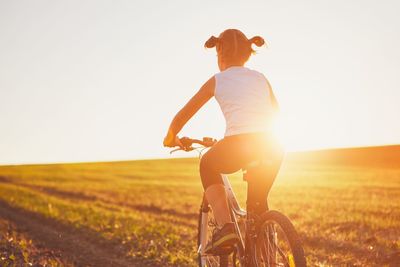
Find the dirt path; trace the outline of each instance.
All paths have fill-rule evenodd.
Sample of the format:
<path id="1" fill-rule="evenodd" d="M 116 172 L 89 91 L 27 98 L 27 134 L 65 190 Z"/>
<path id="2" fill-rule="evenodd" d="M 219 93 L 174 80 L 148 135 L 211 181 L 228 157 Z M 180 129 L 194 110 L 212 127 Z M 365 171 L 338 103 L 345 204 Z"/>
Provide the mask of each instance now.
<path id="1" fill-rule="evenodd" d="M 50 218 L 47 218 L 39 214 L 13 207 L 4 201 L 0 201 L 0 217 L 11 222 L 16 226 L 18 231 L 23 233 L 35 242 L 35 243 L 48 249 L 59 255 L 63 262 L 66 262 L 74 266 L 158 266 L 159 263 L 146 261 L 141 259 L 133 259 L 126 256 L 126 252 L 124 248 L 118 240 L 106 240 L 97 233 L 90 229 L 86 228 L 76 228 L 72 225 L 68 225 Z"/>

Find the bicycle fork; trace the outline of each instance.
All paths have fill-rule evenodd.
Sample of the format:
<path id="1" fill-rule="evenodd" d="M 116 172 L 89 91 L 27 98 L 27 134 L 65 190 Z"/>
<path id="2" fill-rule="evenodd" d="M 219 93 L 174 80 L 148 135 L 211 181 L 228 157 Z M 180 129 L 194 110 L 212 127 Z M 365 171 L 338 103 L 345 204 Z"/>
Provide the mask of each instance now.
<path id="1" fill-rule="evenodd" d="M 204 195 L 202 204 L 200 208 L 201 214 L 201 227 L 199 239 L 199 245 L 197 253 L 202 256 L 201 257 L 201 265 L 205 267 L 206 261 L 206 260 L 204 256 L 204 250 L 207 244 L 208 236 L 208 221 L 209 211 L 210 209 L 207 201 Z"/>

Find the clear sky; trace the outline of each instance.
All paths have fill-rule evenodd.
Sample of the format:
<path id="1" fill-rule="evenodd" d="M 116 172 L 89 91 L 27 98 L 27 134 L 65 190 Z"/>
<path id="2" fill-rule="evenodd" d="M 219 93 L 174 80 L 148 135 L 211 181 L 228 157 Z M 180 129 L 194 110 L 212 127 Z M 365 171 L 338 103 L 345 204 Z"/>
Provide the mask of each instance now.
<path id="1" fill-rule="evenodd" d="M 250 59 L 247 66 L 262 72 L 268 77 L 282 108 L 281 135 L 288 150 L 298 150 L 400 143 L 400 30 L 399 1 L 338 0 L 334 1 L 78 1 L 19 1 L 0 0 L 0 164 L 93 161 L 169 157 L 168 150 L 162 147 L 162 139 L 173 116 L 207 79 L 218 71 L 215 50 L 207 50 L 202 47 L 211 34 L 217 35 L 226 28 L 238 28 L 248 36 L 262 35 L 269 44 L 269 48 L 258 48 L 258 54 Z M 181 133 L 192 137 L 211 136 L 221 138 L 224 131 L 224 120 L 216 102 L 212 99 Z"/>

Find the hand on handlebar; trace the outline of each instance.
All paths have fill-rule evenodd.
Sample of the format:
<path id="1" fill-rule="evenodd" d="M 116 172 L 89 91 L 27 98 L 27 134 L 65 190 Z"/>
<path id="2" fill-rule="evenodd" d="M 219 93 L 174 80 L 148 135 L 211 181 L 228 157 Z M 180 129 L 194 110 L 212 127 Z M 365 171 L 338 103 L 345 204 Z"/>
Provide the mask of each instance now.
<path id="1" fill-rule="evenodd" d="M 179 141 L 180 145 L 175 145 L 178 146 L 179 146 L 179 148 L 172 150 L 171 153 L 176 152 L 174 151 L 182 150 L 187 152 L 196 149 L 196 147 L 191 146 L 194 144 L 198 144 L 205 148 L 213 146 L 217 141 L 217 140 L 212 138 L 206 137 L 203 138 L 203 140 L 193 139 L 187 137 L 183 137 L 179 139 Z"/>
<path id="2" fill-rule="evenodd" d="M 183 146 L 178 136 L 174 135 L 173 135 L 169 132 L 165 138 L 164 137 L 163 145 L 166 147 L 173 147 L 180 146 L 178 147 L 183 148 Z"/>

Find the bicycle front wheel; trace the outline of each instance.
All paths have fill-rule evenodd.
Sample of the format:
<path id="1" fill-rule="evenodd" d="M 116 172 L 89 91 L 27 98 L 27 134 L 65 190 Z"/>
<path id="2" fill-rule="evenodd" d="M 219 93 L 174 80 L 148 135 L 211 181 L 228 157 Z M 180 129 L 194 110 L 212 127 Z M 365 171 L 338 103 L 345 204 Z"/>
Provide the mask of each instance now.
<path id="1" fill-rule="evenodd" d="M 257 267 L 273 267 L 277 266 L 292 267 L 306 267 L 306 261 L 300 239 L 293 225 L 287 217 L 278 211 L 268 211 L 262 215 L 258 224 L 257 225 L 257 233 L 256 244 L 254 254 Z"/>
<path id="2" fill-rule="evenodd" d="M 228 267 L 229 257 L 228 255 L 220 256 L 210 255 L 204 254 L 204 249 L 207 243 L 212 236 L 213 229 L 215 228 L 216 224 L 213 214 L 209 206 L 204 201 L 200 210 L 198 221 L 198 243 L 197 241 L 198 249 L 198 263 L 200 267 Z"/>

